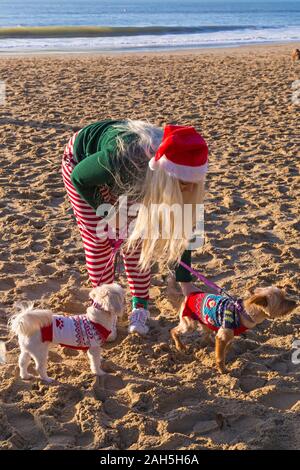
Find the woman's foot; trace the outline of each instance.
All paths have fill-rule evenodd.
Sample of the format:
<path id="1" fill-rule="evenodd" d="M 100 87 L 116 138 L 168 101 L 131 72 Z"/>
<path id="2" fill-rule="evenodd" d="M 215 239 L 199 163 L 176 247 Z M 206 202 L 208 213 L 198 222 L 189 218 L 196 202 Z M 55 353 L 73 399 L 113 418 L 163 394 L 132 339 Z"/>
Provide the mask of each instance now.
<path id="1" fill-rule="evenodd" d="M 129 318 L 129 325 L 128 329 L 129 333 L 137 333 L 141 335 L 141 336 L 145 336 L 148 332 L 149 328 L 146 324 L 146 323 L 150 316 L 150 312 L 147 310 L 143 308 L 136 308 L 134 309 L 133 309 L 131 314 Z"/>

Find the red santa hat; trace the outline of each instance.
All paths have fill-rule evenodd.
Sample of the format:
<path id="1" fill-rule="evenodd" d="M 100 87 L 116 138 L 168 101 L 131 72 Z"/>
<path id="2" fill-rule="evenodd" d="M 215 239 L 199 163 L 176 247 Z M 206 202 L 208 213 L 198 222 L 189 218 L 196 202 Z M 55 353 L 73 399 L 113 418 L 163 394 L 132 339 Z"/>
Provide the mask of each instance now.
<path id="1" fill-rule="evenodd" d="M 150 169 L 154 171 L 160 167 L 171 176 L 186 182 L 196 182 L 200 180 L 207 171 L 208 163 L 208 147 L 205 141 L 199 133 L 191 126 L 185 126 L 167 125 L 164 130 L 163 139 L 154 157 L 149 162 Z"/>

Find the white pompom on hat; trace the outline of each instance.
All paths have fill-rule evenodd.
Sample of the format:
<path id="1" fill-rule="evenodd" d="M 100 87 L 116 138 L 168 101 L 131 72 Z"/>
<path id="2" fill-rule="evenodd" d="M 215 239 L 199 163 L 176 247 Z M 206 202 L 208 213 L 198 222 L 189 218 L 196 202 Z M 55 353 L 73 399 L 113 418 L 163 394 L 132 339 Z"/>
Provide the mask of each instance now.
<path id="1" fill-rule="evenodd" d="M 194 127 L 190 126 L 167 125 L 164 130 L 163 138 L 155 156 L 149 162 L 150 169 L 154 171 L 160 167 L 171 176 L 186 182 L 196 182 L 202 179 L 208 168 L 208 147 L 202 136 L 198 133 Z"/>

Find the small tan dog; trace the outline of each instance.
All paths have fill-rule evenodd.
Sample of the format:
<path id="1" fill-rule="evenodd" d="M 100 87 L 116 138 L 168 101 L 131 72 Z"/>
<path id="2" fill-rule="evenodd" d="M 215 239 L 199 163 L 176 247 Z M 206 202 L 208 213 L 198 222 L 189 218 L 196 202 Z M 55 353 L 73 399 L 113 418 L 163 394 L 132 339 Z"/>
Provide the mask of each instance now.
<path id="1" fill-rule="evenodd" d="M 200 323 L 205 333 L 205 339 L 208 343 L 212 341 L 212 330 L 216 332 L 215 345 L 215 353 L 217 369 L 222 373 L 226 373 L 225 361 L 227 352 L 234 337 L 252 328 L 261 323 L 267 318 L 272 319 L 279 318 L 288 314 L 296 307 L 296 302 L 286 298 L 284 293 L 278 287 L 273 286 L 265 288 L 257 288 L 253 295 L 243 301 L 239 298 L 236 302 L 224 296 L 204 293 L 199 292 L 195 292 L 186 297 L 181 306 L 179 312 L 180 321 L 178 326 L 170 330 L 171 336 L 175 343 L 176 349 L 184 352 L 186 348 L 180 340 L 180 335 L 187 332 L 195 330 Z"/>
<path id="2" fill-rule="evenodd" d="M 66 316 L 56 314 L 49 310 L 33 309 L 33 302 L 16 304 L 18 311 L 9 320 L 9 327 L 12 334 L 18 336 L 20 348 L 19 365 L 21 378 L 25 380 L 35 377 L 28 373 L 28 367 L 32 357 L 40 378 L 49 383 L 53 381 L 47 374 L 47 363 L 48 351 L 50 343 L 59 344 L 63 346 L 86 351 L 89 356 L 91 371 L 95 374 L 100 376 L 106 374 L 101 368 L 101 347 L 114 330 L 117 317 L 122 317 L 124 310 L 124 290 L 119 284 L 104 284 L 91 290 L 90 297 L 93 303 L 87 310 L 86 315 Z"/>
<path id="3" fill-rule="evenodd" d="M 292 53 L 291 57 L 293 62 L 296 62 L 294 61 L 300 60 L 300 49 L 296 49 L 292 51 Z"/>

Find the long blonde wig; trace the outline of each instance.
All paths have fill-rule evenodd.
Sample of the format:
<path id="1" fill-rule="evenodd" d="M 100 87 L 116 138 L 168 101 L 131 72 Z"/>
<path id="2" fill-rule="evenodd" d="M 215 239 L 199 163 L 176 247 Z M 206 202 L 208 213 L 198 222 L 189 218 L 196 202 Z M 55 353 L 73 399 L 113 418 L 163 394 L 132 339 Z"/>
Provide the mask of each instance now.
<path id="1" fill-rule="evenodd" d="M 128 121 L 119 128 L 129 133 L 134 133 L 138 136 L 133 148 L 126 146 L 126 139 L 121 133 L 118 144 L 119 150 L 119 158 L 127 158 L 137 167 L 139 175 L 136 180 L 135 187 L 124 187 L 124 194 L 139 202 L 140 206 L 134 226 L 125 243 L 124 250 L 133 251 L 138 247 L 142 247 L 139 263 L 142 270 L 146 270 L 158 261 L 162 267 L 178 262 L 189 243 L 191 233 L 185 233 L 182 229 L 184 221 L 184 204 L 191 204 L 191 226 L 194 227 L 196 222 L 196 205 L 203 203 L 204 197 L 205 177 L 193 186 L 193 192 L 182 192 L 179 180 L 167 174 L 164 170 L 160 169 L 153 171 L 149 168 L 148 163 L 155 153 L 162 140 L 163 130 L 143 121 Z M 169 224 L 166 220 L 165 215 L 169 216 Z M 167 208 L 171 208 L 169 214 Z"/>

